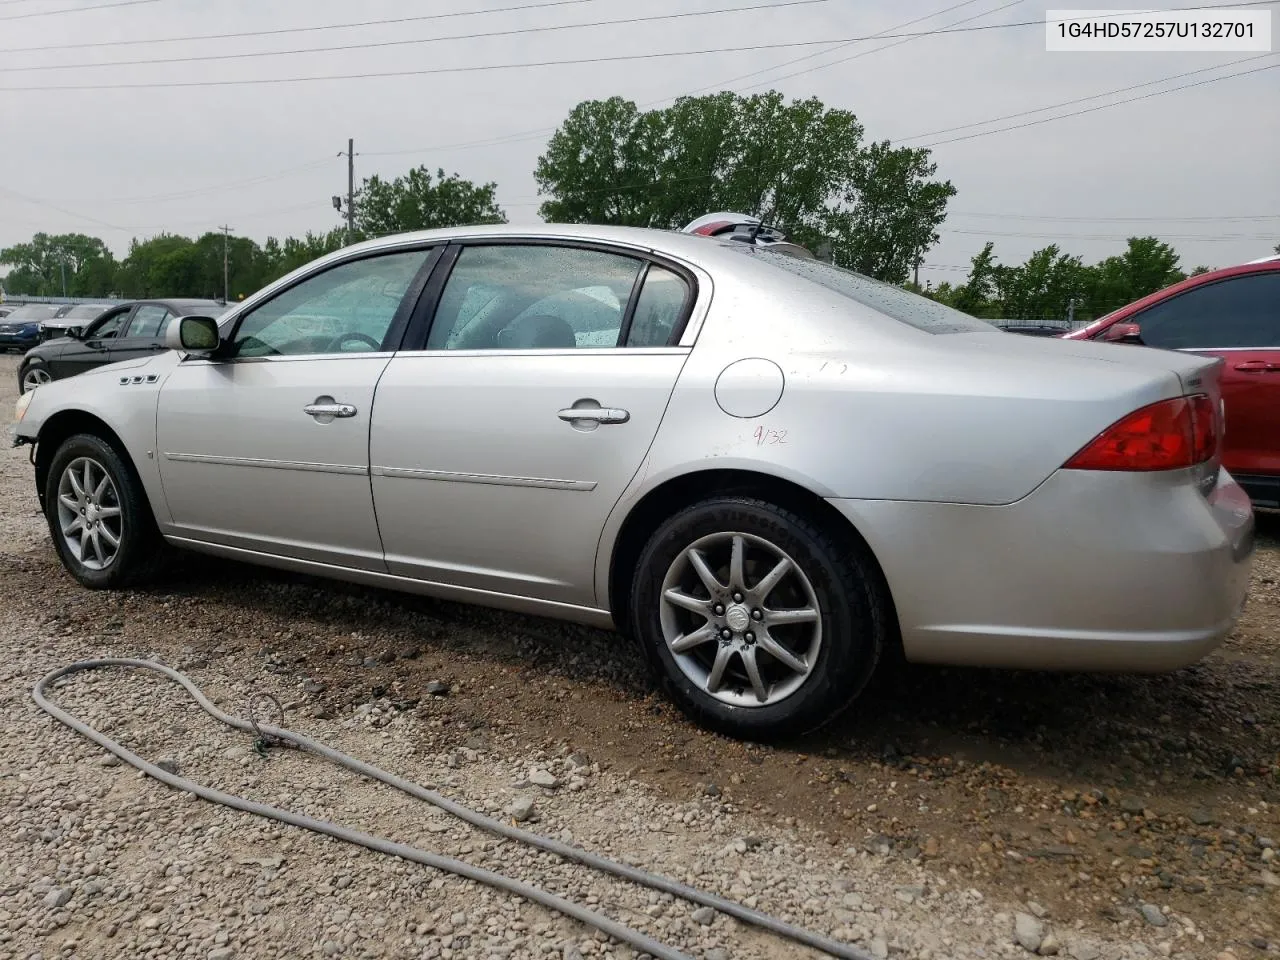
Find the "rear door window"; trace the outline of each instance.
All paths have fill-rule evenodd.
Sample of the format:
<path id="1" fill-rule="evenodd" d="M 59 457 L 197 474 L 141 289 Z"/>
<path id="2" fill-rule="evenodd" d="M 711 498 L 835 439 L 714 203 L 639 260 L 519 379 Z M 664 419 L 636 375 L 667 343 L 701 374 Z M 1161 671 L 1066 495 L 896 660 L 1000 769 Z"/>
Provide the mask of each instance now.
<path id="1" fill-rule="evenodd" d="M 446 284 L 429 333 L 427 349 L 462 350 L 581 349 L 617 347 L 626 309 L 644 263 L 640 259 L 602 250 L 542 244 L 469 245 L 462 250 Z"/>

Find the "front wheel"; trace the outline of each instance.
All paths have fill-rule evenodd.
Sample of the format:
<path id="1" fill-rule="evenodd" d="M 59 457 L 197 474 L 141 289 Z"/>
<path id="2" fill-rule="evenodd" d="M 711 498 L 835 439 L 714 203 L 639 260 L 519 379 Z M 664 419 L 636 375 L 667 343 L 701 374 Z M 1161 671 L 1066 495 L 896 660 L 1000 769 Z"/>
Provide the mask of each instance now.
<path id="1" fill-rule="evenodd" d="M 672 516 L 656 530 L 641 554 L 632 588 L 632 624 L 651 664 L 669 695 L 695 722 L 727 735 L 751 739 L 769 739 L 811 731 L 837 717 L 866 686 L 887 643 L 891 608 L 879 569 L 865 546 L 849 542 L 808 517 L 751 497 L 724 497 L 705 500 Z"/>
<path id="2" fill-rule="evenodd" d="M 77 434 L 64 441 L 52 458 L 45 488 L 44 506 L 54 545 L 64 566 L 82 585 L 93 588 L 118 588 L 136 584 L 152 576 L 159 562 L 162 542 L 141 483 L 131 467 L 112 446 L 93 434 Z"/>
<path id="3" fill-rule="evenodd" d="M 27 393 L 41 385 L 51 382 L 52 377 L 47 367 L 40 360 L 32 360 L 24 364 L 19 375 L 20 393 Z"/>

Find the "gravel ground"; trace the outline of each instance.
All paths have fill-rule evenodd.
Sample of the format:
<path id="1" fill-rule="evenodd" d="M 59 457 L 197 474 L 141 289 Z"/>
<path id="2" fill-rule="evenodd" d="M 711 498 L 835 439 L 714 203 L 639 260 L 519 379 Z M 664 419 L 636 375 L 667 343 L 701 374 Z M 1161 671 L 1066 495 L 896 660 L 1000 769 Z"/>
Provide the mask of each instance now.
<path id="1" fill-rule="evenodd" d="M 1157 957 L 1243 959 L 1280 955 L 1280 673 L 1277 640 L 1280 617 L 1280 525 L 1265 517 L 1252 602 L 1237 634 L 1202 665 L 1161 678 L 1066 677 L 902 667 L 885 672 L 862 706 L 822 737 L 769 749 L 737 743 L 692 728 L 649 688 L 638 656 L 611 634 L 193 558 L 153 590 L 112 595 L 82 590 L 60 571 L 36 508 L 25 450 L 0 452 L 0 883 L 0 958 L 59 957 L 630 957 L 632 952 L 546 910 L 449 875 L 199 801 L 121 766 L 34 707 L 29 688 L 48 669 L 101 655 L 153 657 L 189 673 L 223 709 L 240 714 L 253 692 L 271 692 L 285 705 L 287 725 L 494 815 L 527 817 L 526 826 L 723 894 L 853 943 L 881 957 L 995 957 L 1063 954 L 1081 960 Z M 714 914 L 476 831 L 399 793 L 293 751 L 254 752 L 248 737 L 217 725 L 165 679 L 120 672 L 73 677 L 57 692 L 62 704 L 138 752 L 207 784 L 507 872 L 578 900 L 705 960 L 818 955 Z M 0 410 L 14 401 L 16 357 L 0 357 Z"/>

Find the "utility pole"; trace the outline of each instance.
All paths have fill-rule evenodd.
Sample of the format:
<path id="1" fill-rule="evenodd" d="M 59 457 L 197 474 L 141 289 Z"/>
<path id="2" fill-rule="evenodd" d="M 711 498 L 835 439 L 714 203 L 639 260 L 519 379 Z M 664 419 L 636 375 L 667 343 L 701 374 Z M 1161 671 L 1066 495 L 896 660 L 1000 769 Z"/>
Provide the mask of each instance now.
<path id="1" fill-rule="evenodd" d="M 1069 300 L 1068 307 L 1068 314 L 1067 318 L 1069 327 L 1074 329 L 1074 320 L 1076 301 L 1074 297 Z"/>
<path id="2" fill-rule="evenodd" d="M 60 254 L 59 259 L 61 273 L 62 291 L 63 298 L 67 298 L 67 288 L 65 270 L 65 254 Z"/>
<path id="3" fill-rule="evenodd" d="M 338 156 L 346 156 L 348 161 L 348 187 L 346 199 L 347 240 L 348 245 L 354 241 L 354 159 L 356 155 L 354 151 L 354 138 L 349 138 L 346 152 L 339 151 Z M 334 208 L 341 208 L 340 198 L 335 198 Z"/>
<path id="4" fill-rule="evenodd" d="M 218 228 L 224 233 L 224 295 L 223 299 L 225 303 L 229 303 L 229 260 L 228 251 L 230 226 L 224 225 Z"/>

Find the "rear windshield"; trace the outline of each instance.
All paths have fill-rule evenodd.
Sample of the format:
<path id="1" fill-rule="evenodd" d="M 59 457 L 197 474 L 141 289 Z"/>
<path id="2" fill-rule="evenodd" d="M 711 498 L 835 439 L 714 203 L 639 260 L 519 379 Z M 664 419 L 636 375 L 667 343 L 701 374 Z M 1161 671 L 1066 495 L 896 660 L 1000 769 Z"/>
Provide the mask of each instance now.
<path id="1" fill-rule="evenodd" d="M 733 247 L 883 314 L 893 319 L 925 332 L 936 334 L 971 332 L 994 332 L 992 325 L 948 306 L 895 286 L 816 259 L 803 259 L 762 248 L 734 243 Z"/>

